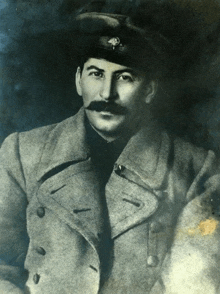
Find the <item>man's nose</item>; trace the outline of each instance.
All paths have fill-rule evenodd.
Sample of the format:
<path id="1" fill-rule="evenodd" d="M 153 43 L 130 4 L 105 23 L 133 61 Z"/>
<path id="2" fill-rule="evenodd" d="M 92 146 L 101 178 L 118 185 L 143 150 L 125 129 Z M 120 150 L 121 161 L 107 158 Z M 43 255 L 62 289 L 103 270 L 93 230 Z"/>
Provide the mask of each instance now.
<path id="1" fill-rule="evenodd" d="M 103 81 L 102 86 L 100 90 L 100 97 L 105 100 L 112 100 L 117 99 L 117 96 L 116 85 L 113 77 L 105 77 L 105 79 Z"/>

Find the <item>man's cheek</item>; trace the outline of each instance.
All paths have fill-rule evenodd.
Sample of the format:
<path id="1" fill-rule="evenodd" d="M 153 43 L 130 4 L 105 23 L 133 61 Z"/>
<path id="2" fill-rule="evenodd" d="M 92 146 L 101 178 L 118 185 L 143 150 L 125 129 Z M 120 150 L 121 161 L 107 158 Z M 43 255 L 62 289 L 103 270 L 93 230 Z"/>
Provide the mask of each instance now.
<path id="1" fill-rule="evenodd" d="M 91 95 L 88 95 L 88 93 L 84 91 L 82 92 L 83 102 L 83 103 L 85 107 L 89 106 L 89 105 L 92 100 L 93 99 L 89 96 Z"/>

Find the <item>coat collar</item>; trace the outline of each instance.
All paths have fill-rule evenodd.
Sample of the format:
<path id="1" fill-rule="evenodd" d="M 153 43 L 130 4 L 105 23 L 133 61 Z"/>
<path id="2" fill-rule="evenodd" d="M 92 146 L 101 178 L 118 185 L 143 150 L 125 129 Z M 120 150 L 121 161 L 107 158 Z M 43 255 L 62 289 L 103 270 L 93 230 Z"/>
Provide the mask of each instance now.
<path id="1" fill-rule="evenodd" d="M 154 189 L 159 188 L 163 182 L 168 166 L 168 159 L 170 147 L 170 140 L 166 133 L 162 133 L 153 122 L 148 127 L 144 128 L 131 138 L 123 151 L 117 160 L 117 164 L 123 166 L 141 178 L 141 180 Z M 89 158 L 89 147 L 86 141 L 85 116 L 84 110 L 82 107 L 75 116 L 71 117 L 56 125 L 56 126 L 49 135 L 43 150 L 37 176 L 38 181 L 46 174 L 60 166 L 70 163 L 83 161 Z"/>
<path id="2" fill-rule="evenodd" d="M 170 139 L 166 133 L 161 131 L 155 123 L 151 123 L 146 127 L 141 130 L 135 135 L 132 137 L 128 143 L 118 159 L 116 164 L 119 166 L 124 166 L 128 170 L 132 172 L 140 178 L 145 184 L 153 189 L 159 189 L 163 183 L 168 167 L 168 163 L 170 151 Z"/>
<path id="3" fill-rule="evenodd" d="M 44 146 L 38 170 L 37 177 L 38 181 L 46 174 L 52 170 L 66 163 L 77 162 L 86 160 L 89 156 L 89 150 L 88 146 L 86 142 L 86 133 L 84 121 L 85 119 L 84 110 L 85 109 L 81 108 L 78 113 L 74 116 L 67 119 L 56 125 L 54 129 L 50 132 L 47 140 Z"/>

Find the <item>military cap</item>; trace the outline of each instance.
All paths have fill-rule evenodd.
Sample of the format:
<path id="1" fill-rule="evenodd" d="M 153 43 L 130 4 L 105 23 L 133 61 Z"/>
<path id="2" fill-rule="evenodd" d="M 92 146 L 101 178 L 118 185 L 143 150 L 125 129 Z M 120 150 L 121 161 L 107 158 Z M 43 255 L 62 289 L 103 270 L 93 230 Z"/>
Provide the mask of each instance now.
<path id="1" fill-rule="evenodd" d="M 150 27 L 140 27 L 134 24 L 131 17 L 124 15 L 92 12 L 84 13 L 77 16 L 75 26 L 77 32 L 75 35 L 78 49 L 80 57 L 86 57 L 103 58 L 116 63 L 138 68 L 150 73 L 163 71 L 167 62 L 167 52 L 172 49 L 172 45 L 170 41 L 158 32 L 152 31 Z"/>

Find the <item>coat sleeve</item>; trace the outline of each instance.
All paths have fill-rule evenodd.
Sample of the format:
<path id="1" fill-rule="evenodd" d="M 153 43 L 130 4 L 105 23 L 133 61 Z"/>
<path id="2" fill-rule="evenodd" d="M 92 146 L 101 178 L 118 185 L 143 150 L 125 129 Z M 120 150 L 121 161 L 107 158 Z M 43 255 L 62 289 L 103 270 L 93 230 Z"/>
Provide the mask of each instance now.
<path id="1" fill-rule="evenodd" d="M 165 258 L 162 277 L 166 290 L 162 293 L 167 294 L 177 293 L 180 294 L 192 294 L 196 293 L 205 294 L 220 294 L 220 219 L 219 215 L 220 191 L 220 176 L 218 167 L 216 170 L 216 174 L 212 174 L 208 177 L 217 160 L 211 152 L 200 172 L 188 191 L 189 201 L 180 215 L 176 226 L 174 238 L 170 253 Z"/>
<path id="2" fill-rule="evenodd" d="M 24 262 L 29 242 L 26 227 L 26 214 L 27 200 L 25 190 L 25 180 L 19 154 L 19 135 L 16 133 L 11 135 L 4 141 L 0 150 L 0 293 L 5 293 L 16 294 L 23 293 L 23 290 L 26 279 L 26 273 L 24 269 Z"/>

